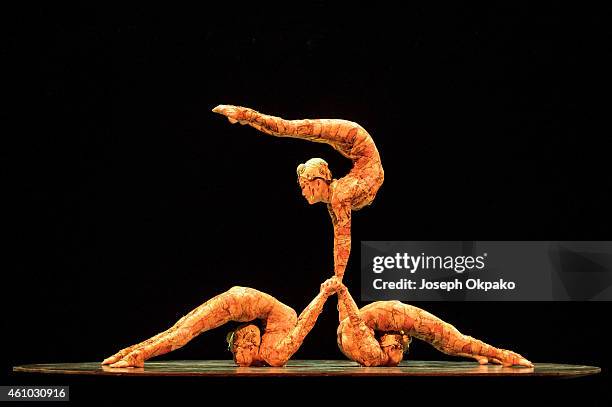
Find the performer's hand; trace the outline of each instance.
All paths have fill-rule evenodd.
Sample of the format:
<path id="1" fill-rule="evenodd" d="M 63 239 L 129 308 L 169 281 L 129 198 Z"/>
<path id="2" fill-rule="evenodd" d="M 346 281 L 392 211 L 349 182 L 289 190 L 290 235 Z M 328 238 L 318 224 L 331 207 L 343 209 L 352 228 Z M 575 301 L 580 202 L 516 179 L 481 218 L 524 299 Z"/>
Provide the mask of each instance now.
<path id="1" fill-rule="evenodd" d="M 227 117 L 231 124 L 238 122 L 242 124 L 247 123 L 244 119 L 244 113 L 246 108 L 238 106 L 228 105 L 219 105 L 212 110 L 212 111 L 223 115 Z"/>
<path id="2" fill-rule="evenodd" d="M 329 296 L 337 292 L 342 284 L 340 279 L 337 279 L 339 278 L 335 276 L 328 279 L 323 283 L 322 282 L 320 291 L 325 294 Z"/>

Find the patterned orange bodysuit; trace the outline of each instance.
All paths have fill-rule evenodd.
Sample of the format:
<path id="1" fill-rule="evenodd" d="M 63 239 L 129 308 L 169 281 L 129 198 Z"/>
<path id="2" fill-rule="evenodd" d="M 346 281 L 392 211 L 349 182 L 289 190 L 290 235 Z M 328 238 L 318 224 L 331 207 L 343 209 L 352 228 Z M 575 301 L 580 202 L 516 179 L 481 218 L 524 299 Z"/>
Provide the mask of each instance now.
<path id="1" fill-rule="evenodd" d="M 424 310 L 398 301 L 380 301 L 371 303 L 359 309 L 345 286 L 342 284 L 338 292 L 338 301 L 340 322 L 337 332 L 337 340 L 339 348 L 348 358 L 365 366 L 388 366 L 392 364 L 377 338 L 377 334 L 386 333 L 402 334 L 426 341 L 440 351 L 450 355 L 468 357 L 475 359 L 483 365 L 489 361 L 507 366 L 518 365 L 529 367 L 533 367 L 532 363 L 518 354 L 508 350 L 496 348 L 472 337 L 461 334 L 454 326 L 445 322 L 439 318 Z"/>
<path id="2" fill-rule="evenodd" d="M 272 296 L 252 288 L 236 286 L 225 292 L 210 299 L 183 317 L 169 329 L 142 342 L 126 348 L 101 362 L 112 367 L 143 367 L 145 360 L 170 352 L 183 346 L 199 334 L 218 327 L 231 321 L 242 322 L 262 320 L 265 327 L 261 339 L 259 354 L 269 366 L 283 366 L 299 348 L 306 336 L 313 327 L 327 299 L 333 292 L 321 291 L 304 310 L 298 318 L 295 311 Z"/>
<path id="3" fill-rule="evenodd" d="M 350 121 L 338 119 L 318 119 L 286 120 L 279 117 L 266 115 L 249 108 L 227 105 L 219 105 L 212 111 L 228 117 L 231 123 L 247 124 L 267 134 L 279 137 L 298 138 L 328 144 L 353 162 L 353 167 L 347 175 L 331 183 L 328 210 L 334 227 L 334 274 L 341 279 L 344 274 L 350 254 L 351 246 L 351 212 L 371 204 L 384 180 L 384 174 L 379 153 L 371 136 L 358 124 Z"/>

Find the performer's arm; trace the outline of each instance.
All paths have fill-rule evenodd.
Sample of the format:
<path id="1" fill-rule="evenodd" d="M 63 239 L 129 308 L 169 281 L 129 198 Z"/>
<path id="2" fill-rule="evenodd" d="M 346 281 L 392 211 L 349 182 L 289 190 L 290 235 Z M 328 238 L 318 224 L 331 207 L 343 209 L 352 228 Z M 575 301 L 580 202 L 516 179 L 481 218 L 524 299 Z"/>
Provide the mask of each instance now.
<path id="1" fill-rule="evenodd" d="M 319 293 L 303 311 L 298 318 L 295 327 L 275 346 L 276 356 L 274 365 L 284 365 L 289 358 L 299 349 L 305 338 L 315 325 L 317 319 L 321 312 L 326 301 L 338 288 L 340 284 L 338 280 L 332 277 L 324 282 Z"/>
<path id="2" fill-rule="evenodd" d="M 351 249 L 351 209 L 349 201 L 340 201 L 328 205 L 328 210 L 332 220 L 334 236 L 334 273 L 338 278 L 342 279 L 348 263 Z"/>
<path id="3" fill-rule="evenodd" d="M 341 284 L 339 289 L 337 293 L 339 305 L 340 319 L 343 320 L 348 317 L 353 325 L 358 325 L 361 321 L 359 314 L 359 309 L 347 288 L 344 284 Z"/>
<path id="4" fill-rule="evenodd" d="M 361 316 L 358 307 L 345 286 L 341 285 L 337 292 L 339 304 L 341 322 L 340 326 L 342 330 L 338 343 L 343 353 L 348 357 L 365 366 L 383 366 L 387 364 L 389 359 L 388 355 L 384 352 L 374 334 L 374 331 L 367 326 Z M 348 324 L 344 321 L 348 317 Z"/>

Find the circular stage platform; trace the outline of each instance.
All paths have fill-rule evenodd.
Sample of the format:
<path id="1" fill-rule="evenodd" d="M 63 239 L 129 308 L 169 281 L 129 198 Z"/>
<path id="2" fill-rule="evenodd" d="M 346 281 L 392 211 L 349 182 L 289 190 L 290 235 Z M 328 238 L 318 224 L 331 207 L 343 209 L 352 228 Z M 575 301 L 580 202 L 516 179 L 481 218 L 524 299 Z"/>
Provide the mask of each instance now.
<path id="1" fill-rule="evenodd" d="M 230 360 L 195 360 L 191 361 L 154 361 L 146 363 L 144 368 L 112 368 L 102 365 L 98 362 L 77 363 L 31 364 L 13 367 L 14 372 L 46 374 L 138 376 L 216 376 L 220 377 L 243 376 L 261 377 L 268 376 L 443 376 L 515 376 L 576 377 L 596 374 L 601 372 L 600 367 L 545 363 L 536 363 L 534 368 L 516 367 L 505 367 L 498 365 L 480 365 L 475 362 L 421 361 L 404 361 L 397 367 L 362 367 L 353 362 L 337 360 L 292 360 L 284 367 L 238 367 Z"/>

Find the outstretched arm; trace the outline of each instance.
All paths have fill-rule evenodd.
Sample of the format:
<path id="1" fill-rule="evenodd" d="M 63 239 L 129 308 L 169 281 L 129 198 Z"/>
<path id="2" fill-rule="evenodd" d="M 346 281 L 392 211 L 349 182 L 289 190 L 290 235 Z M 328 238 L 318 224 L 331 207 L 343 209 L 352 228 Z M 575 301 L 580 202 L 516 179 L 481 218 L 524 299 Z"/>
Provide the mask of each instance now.
<path id="1" fill-rule="evenodd" d="M 279 117 L 262 114 L 250 108 L 228 105 L 218 105 L 212 111 L 226 116 L 231 123 L 247 124 L 267 134 L 279 137 L 288 137 L 305 139 L 310 141 L 329 144 L 346 157 L 354 159 L 353 147 L 357 141 L 369 137 L 363 128 L 354 122 L 338 119 L 318 119 L 286 120 Z"/>
<path id="2" fill-rule="evenodd" d="M 295 327 L 276 345 L 274 350 L 275 356 L 268 363 L 272 362 L 271 364 L 280 366 L 284 365 L 299 348 L 308 334 L 314 326 L 318 317 L 322 311 L 324 305 L 328 297 L 335 293 L 338 288 L 340 283 L 336 278 L 332 277 L 324 282 L 321 286 L 320 292 L 303 311 L 298 318 Z"/>
<path id="3" fill-rule="evenodd" d="M 328 210 L 332 220 L 334 236 L 334 273 L 341 281 L 345 272 L 350 255 L 351 247 L 351 209 L 349 200 L 328 203 Z"/>

